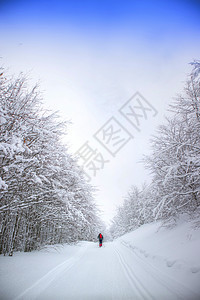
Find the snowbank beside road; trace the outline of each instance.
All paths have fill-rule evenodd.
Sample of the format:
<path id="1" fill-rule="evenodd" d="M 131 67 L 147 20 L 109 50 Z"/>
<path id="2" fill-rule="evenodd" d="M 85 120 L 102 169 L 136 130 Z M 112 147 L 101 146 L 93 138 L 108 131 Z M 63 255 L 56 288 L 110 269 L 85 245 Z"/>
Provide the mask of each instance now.
<path id="1" fill-rule="evenodd" d="M 135 254 L 144 259 L 145 258 L 147 263 L 153 265 L 167 273 L 172 277 L 177 278 L 185 284 L 198 292 L 200 291 L 200 254 L 200 228 L 197 228 L 194 221 L 188 220 L 187 216 L 182 216 L 178 221 L 176 226 L 171 227 L 164 227 L 161 222 L 157 222 L 149 224 L 145 224 L 136 230 L 118 238 L 118 242 L 120 242 L 124 245 L 132 250 Z"/>

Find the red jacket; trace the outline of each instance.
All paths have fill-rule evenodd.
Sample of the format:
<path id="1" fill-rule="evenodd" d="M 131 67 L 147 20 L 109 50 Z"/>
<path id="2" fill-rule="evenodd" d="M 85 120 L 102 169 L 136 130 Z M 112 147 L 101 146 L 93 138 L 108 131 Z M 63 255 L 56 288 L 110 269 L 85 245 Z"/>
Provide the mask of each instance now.
<path id="1" fill-rule="evenodd" d="M 103 239 L 103 235 L 100 233 L 98 236 L 99 239 Z"/>

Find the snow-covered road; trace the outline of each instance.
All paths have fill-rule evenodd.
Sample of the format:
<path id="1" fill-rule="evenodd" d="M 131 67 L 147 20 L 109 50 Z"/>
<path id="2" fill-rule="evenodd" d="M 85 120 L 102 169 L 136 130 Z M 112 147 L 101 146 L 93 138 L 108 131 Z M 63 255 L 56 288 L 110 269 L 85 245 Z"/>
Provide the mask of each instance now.
<path id="1" fill-rule="evenodd" d="M 137 299 L 156 300 L 200 300 L 200 260 L 199 256 L 200 242 L 200 228 L 194 227 L 193 223 L 180 221 L 176 227 L 170 228 L 162 227 L 159 222 L 144 225 L 137 229 L 111 242 L 104 243 L 102 248 L 98 247 L 97 242 L 80 242 L 75 245 L 55 245 L 47 246 L 40 250 L 29 253 L 16 252 L 13 257 L 0 255 L 0 300 L 96 300 Z"/>
<path id="2" fill-rule="evenodd" d="M 83 242 L 75 254 L 61 263 L 54 267 L 43 276 L 27 288 L 19 295 L 14 299 L 18 300 L 22 299 L 26 300 L 33 299 L 49 300 L 70 299 L 133 299 L 160 299 L 164 300 L 183 299 L 199 299 L 199 296 L 187 287 L 165 274 L 160 270 L 140 256 L 124 243 L 119 241 L 111 243 L 105 243 L 102 248 L 98 248 L 96 243 Z"/>

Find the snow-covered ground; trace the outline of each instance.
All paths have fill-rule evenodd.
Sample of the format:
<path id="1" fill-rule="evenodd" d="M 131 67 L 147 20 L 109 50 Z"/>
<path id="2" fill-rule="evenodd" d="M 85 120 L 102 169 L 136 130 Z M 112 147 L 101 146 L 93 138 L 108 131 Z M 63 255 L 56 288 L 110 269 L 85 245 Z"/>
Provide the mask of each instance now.
<path id="1" fill-rule="evenodd" d="M 168 229 L 160 226 L 158 222 L 142 226 L 137 230 L 121 237 L 113 242 L 105 242 L 102 248 L 98 248 L 97 243 L 83 242 L 76 245 L 50 246 L 40 251 L 35 251 L 31 253 L 15 253 L 13 257 L 6 257 L 0 256 L 0 300 L 13 299 L 39 299 L 43 300 L 60 299 L 107 299 L 146 299 L 171 300 L 175 299 L 196 300 L 200 299 L 200 229 L 193 228 L 194 224 L 185 222 L 181 220 L 176 228 Z"/>

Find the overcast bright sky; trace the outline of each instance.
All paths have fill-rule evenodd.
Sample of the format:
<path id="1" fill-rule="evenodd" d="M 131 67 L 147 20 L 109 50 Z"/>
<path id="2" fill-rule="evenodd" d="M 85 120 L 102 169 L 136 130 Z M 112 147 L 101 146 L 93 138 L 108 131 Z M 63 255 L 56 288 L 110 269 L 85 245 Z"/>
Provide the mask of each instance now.
<path id="1" fill-rule="evenodd" d="M 131 185 L 135 184 L 139 186 L 145 181 L 149 182 L 150 178 L 140 161 L 144 154 L 149 154 L 149 139 L 155 132 L 157 126 L 163 121 L 168 105 L 176 94 L 182 90 L 186 76 L 192 70 L 188 63 L 195 59 L 199 59 L 200 39 L 200 6 L 197 1 L 151 1 L 111 1 L 98 1 L 92 0 L 80 1 L 45 1 L 41 0 L 17 1 L 8 1 L 0 1 L 0 51 L 1 63 L 5 68 L 9 68 L 10 74 L 17 74 L 21 71 L 28 72 L 33 83 L 40 80 L 40 87 L 43 92 L 45 106 L 54 110 L 59 110 L 62 117 L 72 122 L 68 129 L 67 142 L 70 146 L 70 152 L 74 153 L 88 141 L 88 145 L 105 159 L 109 160 L 102 169 L 97 171 L 96 177 L 91 170 L 86 172 L 91 175 L 91 183 L 99 188 L 96 197 L 97 202 L 103 213 L 102 217 L 106 222 L 113 216 L 116 206 L 120 204 Z M 111 126 L 118 124 L 125 135 L 122 139 L 132 135 L 133 139 L 129 140 L 114 156 L 99 143 L 93 136 L 97 131 L 100 136 L 100 129 L 111 117 L 115 118 Z M 151 105 L 152 111 L 147 111 L 147 118 L 140 118 L 140 132 L 118 111 L 137 91 L 148 101 L 145 106 Z M 120 146 L 120 140 L 115 147 L 115 151 Z M 158 113 L 153 116 L 154 108 Z M 102 166 L 100 161 L 98 167 Z"/>

